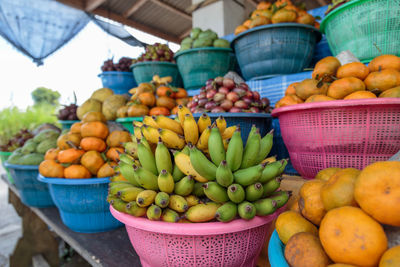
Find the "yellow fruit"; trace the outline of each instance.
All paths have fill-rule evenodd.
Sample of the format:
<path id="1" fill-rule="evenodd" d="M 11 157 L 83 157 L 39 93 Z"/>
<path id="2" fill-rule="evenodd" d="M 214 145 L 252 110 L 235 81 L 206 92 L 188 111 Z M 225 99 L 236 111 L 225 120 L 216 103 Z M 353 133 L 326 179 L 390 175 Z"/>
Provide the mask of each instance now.
<path id="1" fill-rule="evenodd" d="M 386 251 L 382 256 L 379 263 L 379 267 L 396 267 L 400 266 L 400 246 L 396 246 Z"/>
<path id="2" fill-rule="evenodd" d="M 279 215 L 276 221 L 276 230 L 278 234 L 281 241 L 286 244 L 291 237 L 297 233 L 302 232 L 308 232 L 318 236 L 318 229 L 313 224 L 308 221 L 298 213 L 294 211 L 286 211 Z"/>
<path id="3" fill-rule="evenodd" d="M 319 171 L 315 177 L 315 179 L 323 180 L 324 181 L 328 181 L 331 176 L 342 169 L 339 168 L 331 167 L 332 168 L 327 168 L 320 171 Z"/>
<path id="4" fill-rule="evenodd" d="M 339 79 L 334 81 L 329 87 L 327 92 L 327 96 L 337 99 L 342 99 L 348 95 L 352 93 L 357 91 L 361 91 L 365 90 L 365 86 L 364 82 L 357 78 L 351 77 L 347 77 L 345 78 Z"/>
<path id="5" fill-rule="evenodd" d="M 344 96 L 344 100 L 357 99 L 364 99 L 373 98 L 377 98 L 375 94 L 369 91 L 357 91 L 355 92 L 350 94 L 345 97 Z"/>
<path id="6" fill-rule="evenodd" d="M 311 180 L 304 183 L 300 190 L 300 194 L 299 207 L 303 216 L 316 225 L 319 225 L 326 212 L 323 205 L 321 197 L 321 188 L 325 182 L 321 180 Z"/>
<path id="7" fill-rule="evenodd" d="M 362 63 L 360 62 L 353 62 L 340 66 L 337 71 L 336 77 L 340 79 L 342 78 L 349 77 L 354 77 L 363 80 L 368 76 L 369 72 L 369 68 Z"/>

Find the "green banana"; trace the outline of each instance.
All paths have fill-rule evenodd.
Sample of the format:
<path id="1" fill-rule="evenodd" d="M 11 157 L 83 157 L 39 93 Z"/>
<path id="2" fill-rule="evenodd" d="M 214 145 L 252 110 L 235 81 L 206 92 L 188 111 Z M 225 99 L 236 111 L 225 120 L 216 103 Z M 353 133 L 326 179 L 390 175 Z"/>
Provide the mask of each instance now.
<path id="1" fill-rule="evenodd" d="M 160 137 L 155 152 L 155 157 L 156 167 L 159 174 L 162 170 L 166 170 L 168 173 L 172 173 L 173 169 L 172 166 L 172 162 L 170 153 L 168 149 L 163 143 L 161 139 Z"/>
<path id="2" fill-rule="evenodd" d="M 177 195 L 171 195 L 169 201 L 168 207 L 173 210 L 177 212 L 185 212 L 188 208 L 188 204 L 184 197 Z"/>
<path id="3" fill-rule="evenodd" d="M 252 203 L 245 201 L 238 205 L 238 213 L 241 218 L 246 220 L 250 220 L 254 218 L 256 214 L 256 210 L 255 206 Z"/>
<path id="4" fill-rule="evenodd" d="M 160 219 L 162 211 L 161 208 L 156 205 L 152 204 L 147 210 L 146 214 L 148 219 L 151 220 L 155 221 Z"/>
<path id="5" fill-rule="evenodd" d="M 156 164 L 154 155 L 152 151 L 148 148 L 139 140 L 138 141 L 138 156 L 141 166 L 145 169 L 151 172 L 155 175 L 158 175 L 158 172 Z"/>
<path id="6" fill-rule="evenodd" d="M 170 222 L 175 223 L 179 221 L 180 219 L 180 217 L 178 213 L 173 210 L 167 208 L 162 212 L 161 219 L 162 221 L 166 222 Z"/>
<path id="7" fill-rule="evenodd" d="M 263 184 L 263 196 L 261 197 L 266 197 L 270 195 L 278 189 L 282 180 L 282 177 L 278 177 L 276 178 L 271 180 L 266 183 Z"/>
<path id="8" fill-rule="evenodd" d="M 156 205 L 162 208 L 166 208 L 168 206 L 169 202 L 169 195 L 167 193 L 163 192 L 158 192 L 156 196 L 154 201 Z"/>
<path id="9" fill-rule="evenodd" d="M 264 160 L 268 155 L 270 152 L 272 148 L 273 142 L 273 134 L 274 130 L 271 130 L 270 132 L 263 137 L 260 141 L 260 145 L 259 152 L 256 161 L 257 165 L 258 164 Z"/>
<path id="10" fill-rule="evenodd" d="M 274 193 L 269 197 L 269 198 L 275 201 L 276 201 L 277 205 L 276 206 L 277 209 L 280 208 L 285 205 L 291 196 L 292 195 L 292 191 L 279 191 Z"/>
<path id="11" fill-rule="evenodd" d="M 135 158 L 137 158 L 137 143 L 135 142 L 127 142 L 123 144 L 125 152 L 129 155 Z"/>
<path id="12" fill-rule="evenodd" d="M 157 194 L 157 192 L 152 190 L 144 190 L 137 195 L 136 202 L 137 203 L 139 207 L 146 207 L 154 203 L 155 198 Z"/>
<path id="13" fill-rule="evenodd" d="M 181 180 L 185 175 L 179 168 L 176 164 L 174 164 L 173 169 L 172 175 L 173 177 L 174 182 L 177 182 Z"/>
<path id="14" fill-rule="evenodd" d="M 216 219 L 222 222 L 228 222 L 232 220 L 236 217 L 237 213 L 237 206 L 235 203 L 231 202 L 227 202 L 218 208 L 215 215 Z"/>
<path id="15" fill-rule="evenodd" d="M 250 131 L 248 135 L 248 137 L 246 143 L 249 139 L 250 138 L 254 135 L 255 131 L 256 133 L 257 128 L 255 124 L 253 124 Z"/>
<path id="16" fill-rule="evenodd" d="M 214 182 L 208 182 L 203 185 L 205 195 L 211 200 L 217 203 L 223 203 L 229 201 L 229 199 L 225 188 L 219 185 L 218 183 Z"/>
<path id="17" fill-rule="evenodd" d="M 216 176 L 217 167 L 210 161 L 207 158 L 202 152 L 193 145 L 191 143 L 187 146 L 189 146 L 190 152 L 190 161 L 193 167 L 200 175 L 209 180 L 215 180 Z"/>
<path id="18" fill-rule="evenodd" d="M 114 184 L 110 186 L 109 187 L 109 194 L 112 196 L 116 196 L 118 192 L 119 191 L 124 188 L 128 188 L 133 187 L 133 185 L 129 183 L 117 183 L 119 184 Z"/>
<path id="19" fill-rule="evenodd" d="M 126 210 L 126 202 L 123 201 L 119 199 L 114 199 L 110 201 L 111 206 L 116 210 L 120 212 L 124 212 L 125 214 Z"/>
<path id="20" fill-rule="evenodd" d="M 127 185 L 132 184 L 128 181 L 114 181 L 116 182 L 111 182 L 108 184 L 110 189 L 112 187 L 115 185 L 120 184 L 129 184 Z"/>
<path id="21" fill-rule="evenodd" d="M 246 145 L 243 154 L 242 162 L 240 167 L 241 169 L 245 169 L 253 166 L 257 164 L 257 159 L 260 148 L 261 137 L 260 136 L 259 131 L 260 130 L 256 129 L 255 133 L 248 137 Z"/>
<path id="22" fill-rule="evenodd" d="M 175 184 L 174 185 L 174 180 L 171 174 L 164 169 L 162 169 L 157 179 L 157 183 L 160 191 L 164 192 L 169 194 L 173 192 Z"/>
<path id="23" fill-rule="evenodd" d="M 246 200 L 252 202 L 257 200 L 261 198 L 263 194 L 263 185 L 260 183 L 256 183 L 246 187 L 245 191 L 246 193 Z"/>
<path id="24" fill-rule="evenodd" d="M 136 177 L 137 181 L 140 185 L 142 187 L 149 190 L 157 190 L 159 189 L 158 186 L 157 176 L 155 175 L 151 172 L 147 170 L 142 167 L 137 167 L 135 164 L 133 167 L 136 174 Z"/>
<path id="25" fill-rule="evenodd" d="M 228 166 L 226 161 L 224 160 L 223 159 L 217 169 L 216 174 L 216 180 L 218 183 L 219 184 L 225 187 L 227 187 L 233 183 L 234 178 L 231 170 Z"/>
<path id="26" fill-rule="evenodd" d="M 256 208 L 256 214 L 259 216 L 265 216 L 271 214 L 276 211 L 277 207 L 277 203 L 276 201 L 269 198 L 266 198 L 256 201 L 254 204 Z"/>
<path id="27" fill-rule="evenodd" d="M 227 192 L 229 199 L 233 202 L 237 204 L 243 202 L 245 198 L 245 192 L 243 188 L 240 184 L 233 184 L 229 186 Z"/>
<path id="28" fill-rule="evenodd" d="M 228 165 L 231 170 L 231 171 L 235 171 L 239 169 L 242 162 L 243 152 L 243 142 L 241 136 L 240 128 L 238 127 L 235 131 L 228 145 L 227 151 L 226 154 L 226 160 Z"/>
<path id="29" fill-rule="evenodd" d="M 137 180 L 137 176 L 134 171 L 133 164 L 127 164 L 123 162 L 120 162 L 119 164 L 120 172 L 124 178 L 128 180 L 129 182 L 135 186 L 140 186 L 140 185 Z"/>
<path id="30" fill-rule="evenodd" d="M 137 201 L 131 201 L 133 202 L 129 202 L 126 206 L 126 211 L 127 213 L 136 217 L 141 217 L 145 215 L 147 209 L 145 207 L 141 207 L 135 202 Z"/>
<path id="31" fill-rule="evenodd" d="M 225 160 L 226 154 L 223 142 L 223 140 L 218 128 L 215 125 L 211 130 L 211 131 L 208 142 L 208 150 L 212 161 L 216 166 L 220 166 L 219 165 L 222 160 Z"/>
<path id="32" fill-rule="evenodd" d="M 190 151 L 188 146 L 186 146 L 179 152 L 186 154 L 186 155 L 190 155 Z"/>
<path id="33" fill-rule="evenodd" d="M 138 187 L 131 187 L 127 188 L 124 188 L 119 191 L 118 190 L 117 197 L 126 202 L 130 202 L 136 200 L 137 195 L 141 192 L 143 191 L 143 189 Z"/>
<path id="34" fill-rule="evenodd" d="M 107 197 L 106 201 L 109 203 L 113 200 L 118 199 L 116 196 L 108 194 Z"/>
<path id="35" fill-rule="evenodd" d="M 204 184 L 205 183 L 195 182 L 193 192 L 194 195 L 198 197 L 201 197 L 205 195 L 204 192 L 203 186 Z"/>
<path id="36" fill-rule="evenodd" d="M 278 176 L 283 173 L 283 171 L 285 168 L 287 164 L 287 160 L 285 159 L 278 161 L 268 164 L 264 169 L 261 176 L 259 181 L 262 183 L 265 183 L 274 178 Z"/>
<path id="37" fill-rule="evenodd" d="M 257 182 L 261 176 L 262 172 L 265 167 L 266 164 L 258 164 L 258 165 L 243 169 L 241 169 L 233 173 L 234 178 L 235 182 L 243 186 L 247 186 L 253 184 Z"/>
<path id="38" fill-rule="evenodd" d="M 194 186 L 194 182 L 195 183 L 193 178 L 190 174 L 189 176 L 186 176 L 180 180 L 180 181 L 175 184 L 174 193 L 181 196 L 186 196 L 191 194 L 193 190 Z"/>
<path id="39" fill-rule="evenodd" d="M 121 162 L 129 165 L 133 165 L 134 163 L 134 159 L 130 156 L 127 154 L 120 154 L 119 157 L 119 162 Z"/>
<path id="40" fill-rule="evenodd" d="M 150 150 L 151 150 L 151 147 L 147 140 L 143 135 L 141 138 L 142 139 L 136 139 L 137 143 L 140 141 L 142 143 Z"/>
<path id="41" fill-rule="evenodd" d="M 188 210 L 185 214 L 185 218 L 192 222 L 206 222 L 211 220 L 215 218 L 215 216 L 216 212 L 220 205 L 220 204 L 219 204 L 211 202 L 204 204 L 200 204 L 193 206 L 190 208 Z"/>

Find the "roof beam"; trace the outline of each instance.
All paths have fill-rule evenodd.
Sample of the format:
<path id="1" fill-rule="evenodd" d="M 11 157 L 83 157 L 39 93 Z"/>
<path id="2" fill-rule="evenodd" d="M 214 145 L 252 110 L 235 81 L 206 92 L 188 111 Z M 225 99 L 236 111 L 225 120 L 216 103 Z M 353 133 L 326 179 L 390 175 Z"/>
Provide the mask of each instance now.
<path id="1" fill-rule="evenodd" d="M 129 8 L 123 13 L 123 17 L 126 18 L 130 17 L 133 13 L 137 11 L 140 7 L 146 3 L 146 0 L 140 0 L 136 2 Z"/>
<path id="2" fill-rule="evenodd" d="M 161 7 L 170 11 L 188 20 L 192 20 L 192 16 L 170 5 L 160 0 L 149 0 L 152 2 L 160 6 Z"/>
<path id="3" fill-rule="evenodd" d="M 86 0 L 86 2 L 85 11 L 90 12 L 92 11 L 104 3 L 107 0 Z"/>
<path id="4" fill-rule="evenodd" d="M 191 26 L 190 28 L 183 32 L 179 37 L 181 39 L 182 39 L 188 36 L 190 33 L 192 29 Z"/>
<path id="5" fill-rule="evenodd" d="M 253 7 L 257 7 L 258 3 L 254 0 L 247 0 L 247 2 L 249 2 Z"/>

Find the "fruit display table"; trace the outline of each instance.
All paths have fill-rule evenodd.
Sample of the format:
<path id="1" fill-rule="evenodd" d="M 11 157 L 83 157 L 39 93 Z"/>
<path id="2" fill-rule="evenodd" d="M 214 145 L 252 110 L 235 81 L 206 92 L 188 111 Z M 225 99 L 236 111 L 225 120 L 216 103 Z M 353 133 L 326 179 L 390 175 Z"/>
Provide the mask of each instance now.
<path id="1" fill-rule="evenodd" d="M 88 234 L 77 233 L 71 230 L 62 223 L 58 210 L 54 207 L 47 208 L 29 208 L 61 238 L 67 243 L 90 264 L 93 266 L 105 267 L 110 266 L 126 266 L 139 267 L 141 266 L 139 258 L 130 244 L 125 228 L 122 227 L 115 230 L 102 233 Z M 5 175 L 1 175 L 1 179 L 8 185 L 10 191 L 11 191 L 20 198 L 19 193 L 15 186 L 10 183 Z"/>

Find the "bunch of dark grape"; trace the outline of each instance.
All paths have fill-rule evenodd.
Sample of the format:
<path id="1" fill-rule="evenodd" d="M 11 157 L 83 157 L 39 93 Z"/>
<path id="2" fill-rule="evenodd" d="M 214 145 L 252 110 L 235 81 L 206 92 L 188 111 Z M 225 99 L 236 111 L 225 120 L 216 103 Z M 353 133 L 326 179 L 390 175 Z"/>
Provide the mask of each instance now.
<path id="1" fill-rule="evenodd" d="M 59 110 L 59 114 L 57 116 L 58 119 L 61 120 L 78 120 L 77 114 L 76 113 L 78 106 L 75 104 L 71 104 L 67 106 L 64 106 L 64 108 Z"/>
<path id="2" fill-rule="evenodd" d="M 169 45 L 158 43 L 153 44 L 155 45 L 150 45 L 146 46 L 145 52 L 141 54 L 138 58 L 133 60 L 132 63 L 140 62 L 145 61 L 161 61 L 174 62 L 174 54 L 172 50 L 167 46 Z"/>
<path id="3" fill-rule="evenodd" d="M 132 63 L 132 59 L 128 57 L 123 57 L 117 62 L 119 63 L 114 63 L 112 58 L 105 61 L 101 67 L 101 70 L 104 71 L 114 71 L 129 72 L 130 70 L 130 66 Z"/>
<path id="4" fill-rule="evenodd" d="M 115 71 L 115 69 L 114 64 L 112 59 L 111 59 L 104 61 L 104 62 L 102 66 L 101 65 L 101 70 L 104 71 Z"/>
<path id="5" fill-rule="evenodd" d="M 6 151 L 11 152 L 18 148 L 23 146 L 27 140 L 33 138 L 33 134 L 28 130 L 26 129 L 22 129 L 17 133 L 13 136 L 13 137 L 9 139 L 7 143 L 0 145 L 0 151 Z"/>

